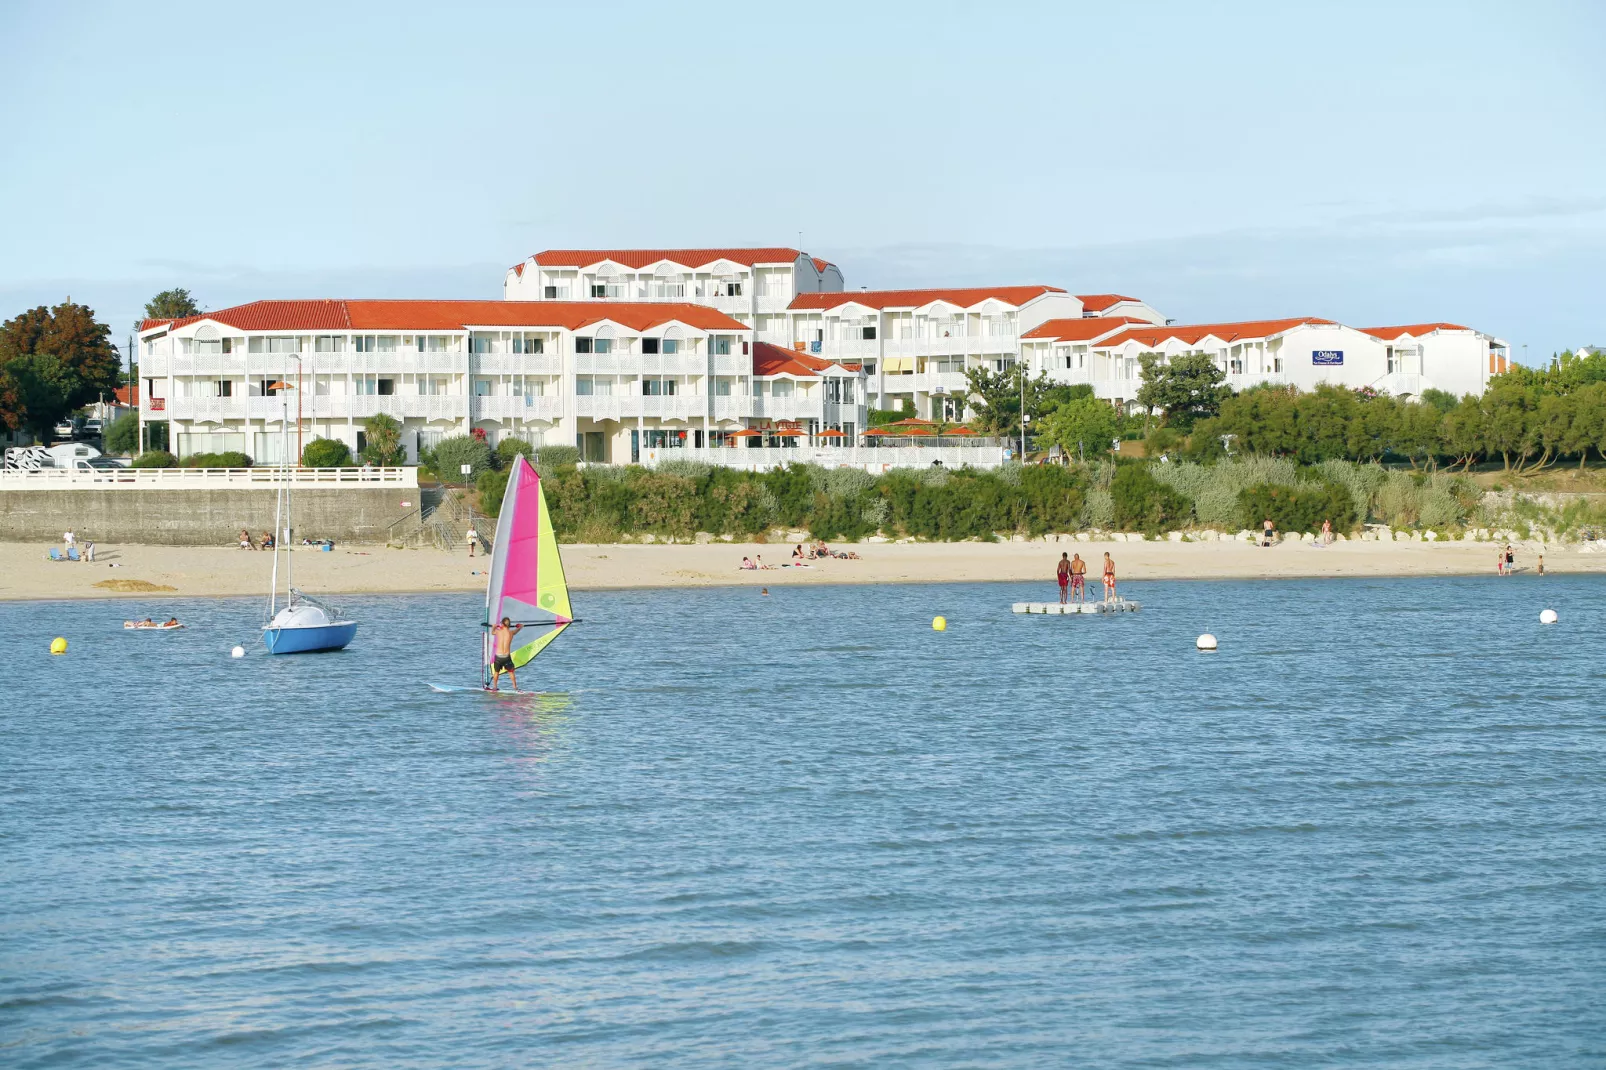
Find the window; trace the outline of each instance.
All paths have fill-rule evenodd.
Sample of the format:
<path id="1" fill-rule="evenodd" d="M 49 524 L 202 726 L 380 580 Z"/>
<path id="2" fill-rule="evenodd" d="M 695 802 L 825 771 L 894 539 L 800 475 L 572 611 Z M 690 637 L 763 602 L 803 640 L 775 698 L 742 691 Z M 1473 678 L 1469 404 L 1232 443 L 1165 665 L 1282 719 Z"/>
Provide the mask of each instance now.
<path id="1" fill-rule="evenodd" d="M 593 339 L 586 337 L 577 337 L 573 340 L 576 354 L 589 354 L 593 352 Z"/>
<path id="2" fill-rule="evenodd" d="M 664 338 L 661 343 L 661 350 L 664 355 L 672 355 L 678 353 L 679 340 L 671 338 Z"/>
<path id="3" fill-rule="evenodd" d="M 830 403 L 839 403 L 841 399 L 841 380 L 834 378 L 827 378 L 825 382 L 826 391 L 825 396 L 825 400 Z"/>
<path id="4" fill-rule="evenodd" d="M 395 391 L 395 378 L 380 378 L 377 382 L 377 393 L 380 395 L 394 395 Z"/>
<path id="5" fill-rule="evenodd" d="M 876 361 L 866 361 L 863 366 L 865 373 L 870 376 L 874 376 L 877 371 Z"/>
<path id="6" fill-rule="evenodd" d="M 526 335 L 516 335 L 513 339 L 513 353 L 518 354 L 540 354 L 544 352 L 544 342 L 543 338 Z"/>
<path id="7" fill-rule="evenodd" d="M 593 377 L 589 376 L 577 376 L 575 386 L 577 396 L 589 396 L 593 395 Z"/>
<path id="8" fill-rule="evenodd" d="M 455 339 L 450 336 L 419 336 L 418 343 L 418 350 L 436 353 L 453 352 Z"/>
<path id="9" fill-rule="evenodd" d="M 377 380 L 375 376 L 360 375 L 353 378 L 356 395 L 370 396 L 377 394 Z"/>
<path id="10" fill-rule="evenodd" d="M 649 378 L 642 381 L 642 391 L 645 396 L 672 396 L 676 394 L 676 380 L 669 378 Z"/>
<path id="11" fill-rule="evenodd" d="M 714 392 L 716 397 L 727 397 L 732 395 L 732 380 L 727 377 L 717 377 L 714 386 Z"/>
<path id="12" fill-rule="evenodd" d="M 232 397 L 232 380 L 225 379 L 214 382 L 214 396 L 221 397 Z"/>
<path id="13" fill-rule="evenodd" d="M 793 396 L 795 385 L 793 381 L 786 379 L 778 379 L 773 382 L 771 389 L 772 396 L 778 398 L 788 398 Z"/>
<path id="14" fill-rule="evenodd" d="M 474 354 L 486 354 L 495 352 L 495 339 L 488 336 L 476 335 L 470 337 L 470 352 Z"/>
<path id="15" fill-rule="evenodd" d="M 330 353 L 343 352 L 345 347 L 345 336 L 316 336 L 314 340 L 314 351 L 318 353 Z"/>
<path id="16" fill-rule="evenodd" d="M 737 279 L 727 279 L 720 282 L 716 291 L 719 295 L 733 297 L 737 297 L 742 296 L 743 290 L 743 284 L 741 280 Z"/>
<path id="17" fill-rule="evenodd" d="M 660 351 L 660 340 L 656 338 L 646 337 L 641 338 L 642 354 L 658 354 Z"/>
<path id="18" fill-rule="evenodd" d="M 590 288 L 590 294 L 593 299 L 600 299 L 608 297 L 608 286 L 605 284 L 592 284 Z"/>
<path id="19" fill-rule="evenodd" d="M 613 339 L 609 338 L 597 337 L 592 340 L 593 344 L 593 352 L 597 354 L 608 354 L 612 352 L 612 343 Z"/>
<path id="20" fill-rule="evenodd" d="M 477 397 L 485 397 L 492 396 L 494 389 L 493 381 L 486 378 L 475 378 L 473 381 L 473 395 Z"/>
<path id="21" fill-rule="evenodd" d="M 377 340 L 376 336 L 370 335 L 355 335 L 352 339 L 354 351 L 361 353 L 377 351 Z"/>
<path id="22" fill-rule="evenodd" d="M 729 355 L 731 352 L 731 337 L 726 335 L 714 335 L 711 339 L 712 352 L 716 355 Z"/>
<path id="23" fill-rule="evenodd" d="M 544 298 L 550 300 L 557 299 L 559 295 L 558 292 L 559 288 L 554 285 L 548 285 L 543 288 L 543 294 Z"/>
<path id="24" fill-rule="evenodd" d="M 841 380 L 841 404 L 856 404 L 856 396 L 855 381 L 850 379 Z"/>
<path id="25" fill-rule="evenodd" d="M 861 336 L 862 340 L 875 340 L 877 327 L 873 326 L 865 326 L 861 328 Z"/>

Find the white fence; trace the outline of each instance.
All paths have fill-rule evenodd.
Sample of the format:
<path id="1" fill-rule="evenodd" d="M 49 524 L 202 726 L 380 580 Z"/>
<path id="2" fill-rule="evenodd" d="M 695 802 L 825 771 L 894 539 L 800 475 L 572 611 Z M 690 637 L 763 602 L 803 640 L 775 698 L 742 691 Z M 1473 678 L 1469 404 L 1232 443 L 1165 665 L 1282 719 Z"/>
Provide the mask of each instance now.
<path id="1" fill-rule="evenodd" d="M 654 448 L 640 450 L 640 463 L 649 468 L 667 461 L 685 460 L 750 471 L 764 471 L 796 463 L 819 465 L 825 467 L 854 467 L 877 473 L 897 468 L 924 468 L 939 464 L 944 467 L 996 468 L 1004 463 L 1004 446 L 973 446 L 843 447 L 815 446 L 747 448 L 739 446 L 703 448 Z"/>
<path id="2" fill-rule="evenodd" d="M 284 481 L 294 488 L 336 487 L 345 488 L 381 487 L 406 489 L 418 487 L 416 467 L 353 468 L 280 468 L 266 466 L 253 468 L 222 469 L 212 468 L 103 468 L 43 469 L 36 471 L 0 470 L 0 490 L 108 489 L 113 490 L 221 489 L 242 488 L 272 489 Z"/>

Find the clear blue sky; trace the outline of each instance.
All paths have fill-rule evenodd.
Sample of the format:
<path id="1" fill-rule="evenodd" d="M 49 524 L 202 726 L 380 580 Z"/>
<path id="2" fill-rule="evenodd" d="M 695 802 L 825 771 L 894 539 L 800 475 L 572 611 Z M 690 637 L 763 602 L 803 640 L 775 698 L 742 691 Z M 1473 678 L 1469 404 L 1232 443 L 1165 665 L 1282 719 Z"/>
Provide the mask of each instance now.
<path id="1" fill-rule="evenodd" d="M 91 4 L 0 0 L 0 315 L 69 295 L 93 305 L 121 339 L 152 291 L 182 284 L 212 309 L 265 296 L 498 297 L 504 268 L 541 247 L 796 244 L 841 263 L 851 287 L 1038 282 L 1140 295 L 1180 322 L 1311 314 L 1360 325 L 1450 319 L 1504 336 L 1533 363 L 1558 348 L 1606 341 L 1606 6 L 1590 3 L 715 4 Z"/>

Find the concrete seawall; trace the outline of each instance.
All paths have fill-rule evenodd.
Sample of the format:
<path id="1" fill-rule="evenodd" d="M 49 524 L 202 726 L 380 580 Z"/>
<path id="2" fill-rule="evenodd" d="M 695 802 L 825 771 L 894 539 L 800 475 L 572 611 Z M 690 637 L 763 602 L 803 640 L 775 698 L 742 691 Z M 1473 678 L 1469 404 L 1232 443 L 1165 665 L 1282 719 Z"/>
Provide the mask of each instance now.
<path id="1" fill-rule="evenodd" d="M 126 490 L 0 490 L 0 539 L 10 542 L 47 542 L 59 540 L 64 530 L 72 529 L 80 538 L 106 543 L 227 546 L 237 544 L 239 530 L 247 528 L 255 538 L 273 529 L 276 499 L 274 489 L 229 488 L 223 489 Z M 337 542 L 376 543 L 385 541 L 389 526 L 419 506 L 419 491 L 414 487 L 358 488 L 299 488 L 294 491 L 295 537 L 330 538 Z"/>

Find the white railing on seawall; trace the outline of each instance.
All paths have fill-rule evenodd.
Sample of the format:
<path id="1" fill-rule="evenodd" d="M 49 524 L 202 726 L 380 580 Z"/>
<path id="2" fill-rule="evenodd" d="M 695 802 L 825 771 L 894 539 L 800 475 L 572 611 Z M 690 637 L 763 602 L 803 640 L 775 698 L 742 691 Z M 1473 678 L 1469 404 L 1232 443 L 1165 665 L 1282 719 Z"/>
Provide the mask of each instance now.
<path id="1" fill-rule="evenodd" d="M 162 490 L 254 488 L 274 489 L 284 480 L 293 488 L 417 488 L 417 468 L 410 467 L 340 468 L 291 468 L 282 470 L 272 465 L 252 468 L 108 468 L 42 469 L 38 471 L 0 470 L 0 490 Z"/>

